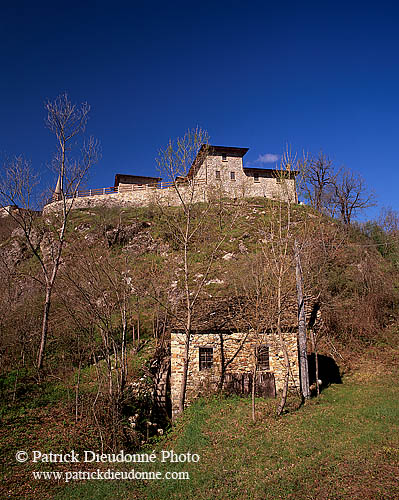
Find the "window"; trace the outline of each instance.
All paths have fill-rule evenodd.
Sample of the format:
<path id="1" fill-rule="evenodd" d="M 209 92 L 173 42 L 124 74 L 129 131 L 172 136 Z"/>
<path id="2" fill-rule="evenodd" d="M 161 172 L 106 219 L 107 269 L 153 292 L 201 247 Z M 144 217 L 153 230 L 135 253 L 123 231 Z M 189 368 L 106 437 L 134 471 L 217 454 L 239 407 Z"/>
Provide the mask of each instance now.
<path id="1" fill-rule="evenodd" d="M 254 173 L 254 182 L 260 182 L 259 179 L 259 173 Z"/>
<path id="2" fill-rule="evenodd" d="M 265 345 L 261 345 L 256 348 L 257 369 L 262 370 L 270 370 L 269 355 L 269 347 Z"/>
<path id="3" fill-rule="evenodd" d="M 236 180 L 235 176 L 235 172 L 230 172 L 230 179 L 232 180 Z"/>
<path id="4" fill-rule="evenodd" d="M 228 154 L 224 153 L 222 155 L 222 161 L 227 161 L 227 155 Z"/>
<path id="5" fill-rule="evenodd" d="M 204 347 L 200 347 L 199 350 L 199 369 L 200 371 L 208 369 L 211 369 L 213 364 L 213 348 Z"/>
<path id="6" fill-rule="evenodd" d="M 217 180 L 220 180 L 221 178 L 221 172 L 217 170 L 215 172 L 215 176 Z"/>

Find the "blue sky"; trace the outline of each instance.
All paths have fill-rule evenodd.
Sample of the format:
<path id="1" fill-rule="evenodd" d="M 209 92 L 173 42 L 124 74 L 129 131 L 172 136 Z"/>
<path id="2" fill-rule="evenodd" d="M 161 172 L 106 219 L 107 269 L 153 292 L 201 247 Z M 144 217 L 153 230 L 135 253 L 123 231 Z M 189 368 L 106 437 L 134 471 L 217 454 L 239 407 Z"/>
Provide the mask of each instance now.
<path id="1" fill-rule="evenodd" d="M 295 150 L 317 152 L 321 149 L 335 161 L 361 173 L 378 197 L 378 204 L 399 209 L 397 190 L 399 175 L 397 148 L 399 105 L 399 8 L 395 3 L 381 2 L 206 2 L 73 2 L 65 3 L 20 1 L 1 6 L 0 15 L 0 93 L 1 99 L 0 152 L 7 155 L 24 154 L 38 170 L 44 171 L 55 148 L 54 138 L 45 127 L 44 101 L 66 91 L 74 102 L 88 101 L 92 108 L 88 131 L 101 141 L 103 158 L 91 173 L 90 187 L 112 186 L 115 173 L 156 174 L 155 159 L 158 149 L 187 129 L 199 125 L 208 130 L 213 144 L 251 148 L 244 159 L 251 164 L 262 155 L 280 155 L 287 142 Z M 373 218 L 379 211 L 374 208 L 366 214 Z"/>

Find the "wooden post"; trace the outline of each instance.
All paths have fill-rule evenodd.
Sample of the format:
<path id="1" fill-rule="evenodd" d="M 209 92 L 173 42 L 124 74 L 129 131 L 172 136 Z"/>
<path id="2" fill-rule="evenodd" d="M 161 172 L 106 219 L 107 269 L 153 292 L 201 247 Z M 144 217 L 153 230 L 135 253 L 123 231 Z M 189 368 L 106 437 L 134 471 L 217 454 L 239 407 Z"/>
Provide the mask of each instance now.
<path id="1" fill-rule="evenodd" d="M 255 358 L 252 375 L 252 385 L 251 398 L 252 402 L 251 406 L 252 410 L 252 420 L 254 423 L 256 419 L 255 408 L 255 403 L 256 383 L 256 377 L 257 361 L 257 357 L 255 352 Z"/>

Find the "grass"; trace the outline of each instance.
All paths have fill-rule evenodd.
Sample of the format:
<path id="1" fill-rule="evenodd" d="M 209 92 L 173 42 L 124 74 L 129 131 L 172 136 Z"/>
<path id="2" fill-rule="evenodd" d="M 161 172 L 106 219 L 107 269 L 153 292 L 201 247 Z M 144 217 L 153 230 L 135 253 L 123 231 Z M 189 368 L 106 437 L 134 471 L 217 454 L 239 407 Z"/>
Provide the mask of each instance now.
<path id="1" fill-rule="evenodd" d="M 399 401 L 397 397 L 397 368 L 392 372 L 380 369 L 375 372 L 347 377 L 342 385 L 334 385 L 326 389 L 318 399 L 313 399 L 303 407 L 278 419 L 274 417 L 276 400 L 257 400 L 257 421 L 254 425 L 251 420 L 249 399 L 217 398 L 197 401 L 187 412 L 168 437 L 156 445 L 156 451 L 173 449 L 178 453 L 199 453 L 200 463 L 156 463 L 151 467 L 147 464 L 136 464 L 135 470 L 186 471 L 190 473 L 190 480 L 116 481 L 92 481 L 67 485 L 57 496 L 57 500 L 136 499 L 255 499 L 260 500 L 289 499 L 393 499 L 399 497 L 398 475 L 399 471 Z M 112 470 L 115 464 L 107 464 Z"/>

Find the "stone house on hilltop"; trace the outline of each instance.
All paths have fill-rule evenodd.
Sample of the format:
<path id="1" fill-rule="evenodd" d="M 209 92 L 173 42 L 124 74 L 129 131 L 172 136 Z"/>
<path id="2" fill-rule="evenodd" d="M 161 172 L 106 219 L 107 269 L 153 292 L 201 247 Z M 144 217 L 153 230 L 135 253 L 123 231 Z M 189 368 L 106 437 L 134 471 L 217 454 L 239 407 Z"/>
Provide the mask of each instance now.
<path id="1" fill-rule="evenodd" d="M 295 182 L 296 171 L 283 170 L 248 167 L 244 167 L 243 158 L 249 148 L 203 145 L 200 149 L 196 158 L 187 176 L 202 180 L 208 187 L 220 188 L 228 195 L 236 197 L 264 197 L 272 199 L 282 199 L 286 201 L 297 202 Z"/>
<path id="2" fill-rule="evenodd" d="M 74 197 L 74 208 L 84 208 L 101 205 L 110 206 L 142 206 L 155 201 L 170 205 L 178 205 L 180 202 L 175 189 L 174 184 L 178 185 L 184 191 L 184 184 L 190 181 L 196 181 L 196 190 L 195 201 L 203 201 L 207 200 L 211 192 L 219 191 L 223 196 L 235 198 L 248 197 L 265 197 L 271 199 L 279 199 L 289 202 L 297 202 L 295 182 L 297 171 L 247 167 L 243 166 L 243 158 L 249 148 L 202 145 L 193 164 L 185 177 L 179 177 L 165 182 L 161 177 L 153 177 L 123 174 L 116 174 L 114 186 L 105 188 L 82 190 L 78 191 Z M 52 202 L 47 206 L 57 208 L 57 202 L 60 198 L 59 183 L 57 183 Z"/>

